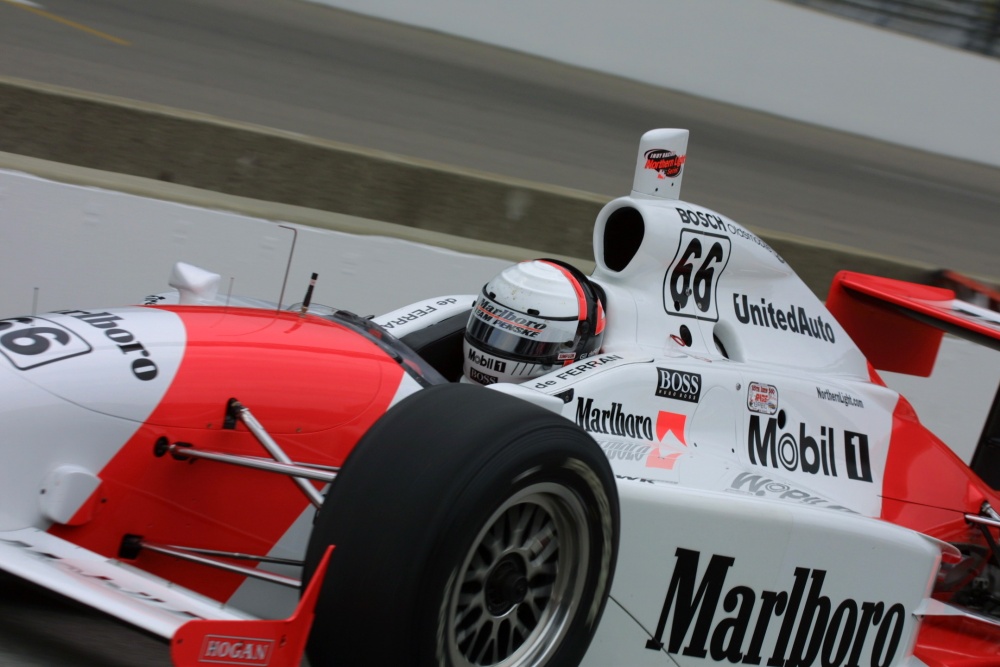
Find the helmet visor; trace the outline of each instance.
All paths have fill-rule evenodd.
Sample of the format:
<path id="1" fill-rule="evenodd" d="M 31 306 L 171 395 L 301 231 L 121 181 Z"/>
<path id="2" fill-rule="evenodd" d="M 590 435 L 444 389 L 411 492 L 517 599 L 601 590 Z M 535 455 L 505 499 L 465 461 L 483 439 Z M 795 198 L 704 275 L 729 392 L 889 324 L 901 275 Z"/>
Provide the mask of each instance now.
<path id="1" fill-rule="evenodd" d="M 547 318 L 537 315 L 530 315 L 504 306 L 483 295 L 477 301 L 469 321 L 466 336 L 480 347 L 509 358 L 538 363 L 554 364 L 563 359 L 572 359 L 579 323 L 578 318 Z"/>

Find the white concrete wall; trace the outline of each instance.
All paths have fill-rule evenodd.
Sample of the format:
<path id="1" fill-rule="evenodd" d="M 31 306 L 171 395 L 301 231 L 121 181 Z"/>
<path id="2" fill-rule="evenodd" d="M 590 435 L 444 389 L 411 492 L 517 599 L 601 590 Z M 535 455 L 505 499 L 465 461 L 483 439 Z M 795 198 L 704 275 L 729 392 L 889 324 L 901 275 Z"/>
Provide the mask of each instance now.
<path id="1" fill-rule="evenodd" d="M 57 183 L 22 173 L 0 170 L 0 318 L 69 308 L 104 307 L 140 303 L 145 295 L 170 290 L 167 282 L 174 263 L 182 260 L 223 275 L 220 292 L 279 301 L 294 234 L 276 221 L 141 197 L 115 191 Z M 467 254 L 385 236 L 361 236 L 291 224 L 298 234 L 283 304 L 302 301 L 312 271 L 320 274 L 312 301 L 368 315 L 386 312 L 432 295 L 475 292 L 511 261 Z"/>
<path id="2" fill-rule="evenodd" d="M 310 0 L 351 11 L 442 32 L 777 115 L 950 156 L 1000 166 L 1000 59 L 987 57 L 879 29 L 776 0 L 547 0 L 540 2 L 514 0 Z"/>

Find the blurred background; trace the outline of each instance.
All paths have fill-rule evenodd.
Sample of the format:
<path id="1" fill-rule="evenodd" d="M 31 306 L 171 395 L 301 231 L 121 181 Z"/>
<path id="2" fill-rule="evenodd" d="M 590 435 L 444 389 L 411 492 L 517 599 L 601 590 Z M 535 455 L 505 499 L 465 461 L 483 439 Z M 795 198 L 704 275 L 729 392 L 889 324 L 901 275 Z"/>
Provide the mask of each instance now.
<path id="1" fill-rule="evenodd" d="M 910 263 L 900 277 L 925 277 L 942 268 L 994 283 L 1000 186 L 1000 60 L 878 25 L 899 15 L 916 16 L 928 2 L 825 3 L 824 9 L 785 0 L 639 0 L 536 3 L 372 0 L 45 0 L 0 0 L 0 106 L 0 151 L 251 198 L 352 215 L 589 260 L 593 217 L 607 199 L 629 193 L 638 138 L 654 127 L 682 127 L 692 130 L 682 198 L 725 214 L 763 235 L 821 293 L 834 271 L 860 252 Z M 988 27 L 993 1 L 938 3 L 982 12 Z M 864 3 L 871 22 L 832 13 Z M 800 254 L 801 242 L 822 244 L 822 252 Z"/>
<path id="2" fill-rule="evenodd" d="M 1000 56 L 1000 3 L 995 0 L 792 0 L 797 4 L 828 12 L 840 16 L 870 23 L 877 26 L 990 56 Z"/>

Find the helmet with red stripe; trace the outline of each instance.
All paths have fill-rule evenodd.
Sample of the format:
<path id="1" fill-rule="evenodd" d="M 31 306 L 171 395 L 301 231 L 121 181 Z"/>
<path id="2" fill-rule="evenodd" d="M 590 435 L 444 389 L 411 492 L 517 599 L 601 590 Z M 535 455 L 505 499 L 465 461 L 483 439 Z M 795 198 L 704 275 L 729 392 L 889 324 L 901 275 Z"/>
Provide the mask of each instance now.
<path id="1" fill-rule="evenodd" d="M 475 304 L 467 326 L 463 345 L 465 378 L 483 384 L 502 382 L 520 382 L 543 374 L 558 366 L 569 364 L 600 351 L 605 325 L 604 299 L 603 290 L 572 266 L 558 260 L 542 259 L 522 262 L 507 268 L 485 285 Z"/>

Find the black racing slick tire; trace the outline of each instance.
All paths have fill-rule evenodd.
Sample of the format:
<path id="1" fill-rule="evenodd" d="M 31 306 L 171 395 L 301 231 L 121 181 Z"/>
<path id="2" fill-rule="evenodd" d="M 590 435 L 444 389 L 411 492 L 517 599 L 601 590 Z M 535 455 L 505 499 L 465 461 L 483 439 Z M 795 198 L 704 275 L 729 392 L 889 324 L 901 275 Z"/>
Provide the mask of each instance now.
<path id="1" fill-rule="evenodd" d="M 335 548 L 317 607 L 307 651 L 312 667 L 404 666 L 469 667 L 573 667 L 580 662 L 596 629 L 609 594 L 617 553 L 619 525 L 617 488 L 608 461 L 594 440 L 569 420 L 513 397 L 475 385 L 437 385 L 406 398 L 380 419 L 351 452 L 319 512 L 307 550 L 306 576 L 308 580 L 328 544 Z"/>

